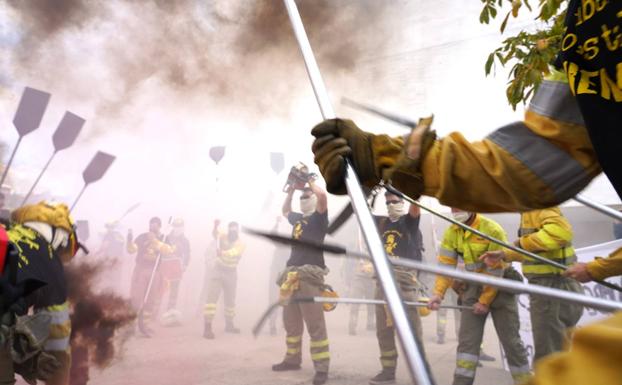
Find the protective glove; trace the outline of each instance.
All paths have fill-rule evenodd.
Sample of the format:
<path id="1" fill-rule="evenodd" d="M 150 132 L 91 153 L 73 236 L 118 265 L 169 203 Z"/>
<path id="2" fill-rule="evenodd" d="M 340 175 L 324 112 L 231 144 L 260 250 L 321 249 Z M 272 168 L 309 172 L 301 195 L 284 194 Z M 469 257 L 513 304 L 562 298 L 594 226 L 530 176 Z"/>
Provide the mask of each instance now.
<path id="1" fill-rule="evenodd" d="M 337 119 L 331 119 L 318 124 L 312 129 L 311 134 L 316 138 L 312 146 L 312 150 L 315 156 L 314 160 L 326 182 L 328 192 L 341 195 L 348 193 L 344 182 L 345 172 L 345 158 L 350 157 L 354 169 L 361 183 L 370 188 L 374 187 L 382 178 L 383 170 L 387 169 L 394 165 L 401 152 L 403 140 L 399 138 L 391 138 L 386 135 L 375 135 L 360 130 L 351 120 Z"/>

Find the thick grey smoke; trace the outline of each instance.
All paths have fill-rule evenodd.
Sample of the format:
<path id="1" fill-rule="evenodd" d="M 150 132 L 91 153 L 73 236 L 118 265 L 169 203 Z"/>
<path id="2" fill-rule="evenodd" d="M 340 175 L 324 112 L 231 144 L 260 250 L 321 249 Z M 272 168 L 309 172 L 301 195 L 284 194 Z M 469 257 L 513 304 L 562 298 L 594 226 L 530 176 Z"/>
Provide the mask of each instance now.
<path id="1" fill-rule="evenodd" d="M 98 134 L 116 127 L 126 129 L 141 126 L 141 117 L 151 108 L 174 111 L 178 105 L 191 105 L 202 113 L 206 110 L 218 110 L 227 115 L 242 117 L 246 123 L 256 122 L 265 113 L 288 116 L 299 92 L 308 92 L 308 85 L 296 43 L 282 2 L 273 0 L 245 1 L 218 0 L 205 2 L 193 0 L 159 1 L 115 1 L 59 0 L 55 1 L 11 0 L 9 4 L 18 22 L 20 41 L 12 52 L 10 73 L 15 80 L 35 75 L 53 92 L 63 91 L 67 96 L 91 103 Z M 381 50 L 384 39 L 377 29 L 384 24 L 385 3 L 374 1 L 343 1 L 314 0 L 299 2 L 301 13 L 323 70 L 328 74 L 339 75 L 353 71 L 364 50 Z"/>

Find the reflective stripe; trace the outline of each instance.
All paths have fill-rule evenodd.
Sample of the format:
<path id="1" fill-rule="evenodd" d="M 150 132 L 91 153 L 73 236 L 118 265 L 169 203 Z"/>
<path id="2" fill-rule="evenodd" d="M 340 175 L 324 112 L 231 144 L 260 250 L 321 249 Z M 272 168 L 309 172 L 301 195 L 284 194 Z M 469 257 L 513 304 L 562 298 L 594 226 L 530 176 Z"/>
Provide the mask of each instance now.
<path id="1" fill-rule="evenodd" d="M 42 313 L 50 316 L 50 323 L 53 324 L 63 324 L 68 321 L 70 320 L 69 312 L 68 308 L 67 310 L 57 311 L 39 310 L 35 312 L 38 313 Z"/>
<path id="2" fill-rule="evenodd" d="M 472 354 L 468 353 L 458 352 L 457 355 L 457 360 L 462 360 L 478 362 L 479 360 L 479 355 Z"/>
<path id="3" fill-rule="evenodd" d="M 560 258 L 555 258 L 547 257 L 547 259 L 569 266 L 577 262 L 577 258 L 574 254 L 569 256 Z M 529 265 L 534 266 L 541 265 L 550 266 L 546 264 L 536 260 L 525 260 L 524 262 L 523 260 L 523 265 Z"/>
<path id="4" fill-rule="evenodd" d="M 520 237 L 534 233 L 538 231 L 540 229 L 534 228 L 520 228 L 518 232 L 518 236 Z"/>
<path id="5" fill-rule="evenodd" d="M 315 361 L 326 360 L 330 358 L 330 352 L 326 351 L 326 352 L 315 353 L 311 354 L 311 357 L 313 361 Z"/>
<path id="6" fill-rule="evenodd" d="M 485 264 L 482 262 L 478 262 L 476 263 L 465 263 L 465 269 L 468 271 L 474 271 L 481 270 L 485 268 Z"/>
<path id="7" fill-rule="evenodd" d="M 455 250 L 451 250 L 441 247 L 439 251 L 439 253 L 442 257 L 443 256 L 449 257 L 454 259 L 458 259 L 458 254 Z"/>
<path id="8" fill-rule="evenodd" d="M 568 199 L 578 192 L 576 187 L 586 185 L 591 179 L 579 162 L 562 150 L 530 130 L 520 121 L 501 128 L 490 134 L 487 138 L 505 150 L 522 163 L 551 189 L 560 201 Z"/>
<path id="9" fill-rule="evenodd" d="M 394 360 L 381 359 L 380 361 L 382 366 L 385 367 L 396 367 L 397 362 Z"/>
<path id="10" fill-rule="evenodd" d="M 476 373 L 474 369 L 473 370 L 460 367 L 456 367 L 455 372 L 455 374 L 461 376 L 470 378 L 474 378 Z"/>
<path id="11" fill-rule="evenodd" d="M 509 367 L 511 374 L 515 384 L 521 384 L 525 382 L 531 378 L 531 374 L 530 367 L 528 364 L 520 367 L 510 366 Z"/>
<path id="12" fill-rule="evenodd" d="M 61 324 L 51 324 L 49 327 L 49 338 L 55 339 L 58 338 L 63 338 L 67 337 L 71 335 L 71 321 L 67 321 Z"/>
<path id="13" fill-rule="evenodd" d="M 69 306 L 68 302 L 64 302 L 63 304 L 57 305 L 47 306 L 45 309 L 51 312 L 62 312 L 67 311 L 69 310 Z"/>
<path id="14" fill-rule="evenodd" d="M 388 351 L 381 351 L 381 357 L 397 357 L 398 354 L 396 350 L 392 350 Z"/>
<path id="15" fill-rule="evenodd" d="M 495 268 L 497 269 L 486 268 L 486 272 L 491 275 L 498 277 L 502 277 L 504 273 L 504 268 Z"/>
<path id="16" fill-rule="evenodd" d="M 323 340 L 317 341 L 311 341 L 310 344 L 310 348 L 318 348 L 325 347 L 329 346 L 329 340 L 327 339 Z"/>
<path id="17" fill-rule="evenodd" d="M 291 355 L 295 355 L 299 353 L 300 353 L 301 349 L 299 348 L 288 348 L 287 350 L 287 354 Z"/>
<path id="18" fill-rule="evenodd" d="M 45 344 L 44 346 L 44 350 L 47 351 L 65 351 L 68 349 L 69 345 L 69 337 L 64 337 L 66 338 L 52 339 L 48 339 Z"/>
<path id="19" fill-rule="evenodd" d="M 285 342 L 293 344 L 301 342 L 301 340 L 302 336 L 291 336 L 293 337 L 287 337 Z"/>
<path id="20" fill-rule="evenodd" d="M 544 80 L 539 87 L 531 101 L 528 109 L 533 111 L 541 115 L 560 121 L 578 125 L 585 125 L 582 115 L 575 97 L 572 94 L 568 83 L 548 80 Z"/>
<path id="21" fill-rule="evenodd" d="M 206 304 L 205 307 L 205 309 L 215 309 L 217 308 L 217 304 Z"/>
<path id="22" fill-rule="evenodd" d="M 475 371 L 475 370 L 477 366 L 477 361 L 463 360 L 457 360 L 457 367 L 469 370 L 471 370 Z"/>

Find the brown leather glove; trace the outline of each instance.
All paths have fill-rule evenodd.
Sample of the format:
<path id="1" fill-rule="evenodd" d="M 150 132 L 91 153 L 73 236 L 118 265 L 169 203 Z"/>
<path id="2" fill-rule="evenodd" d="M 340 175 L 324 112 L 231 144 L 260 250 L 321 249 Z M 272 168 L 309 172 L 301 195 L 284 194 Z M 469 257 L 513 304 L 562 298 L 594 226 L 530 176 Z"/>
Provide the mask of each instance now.
<path id="1" fill-rule="evenodd" d="M 375 135 L 360 130 L 351 120 L 337 119 L 331 119 L 318 124 L 312 129 L 311 134 L 316 138 L 312 146 L 312 150 L 315 156 L 314 160 L 326 182 L 328 192 L 342 195 L 348 193 L 344 182 L 345 172 L 345 158 L 350 157 L 352 165 L 361 183 L 370 188 L 378 184 L 382 177 L 383 170 L 393 166 L 401 151 L 403 141 L 399 138 L 394 139 L 384 135 Z"/>

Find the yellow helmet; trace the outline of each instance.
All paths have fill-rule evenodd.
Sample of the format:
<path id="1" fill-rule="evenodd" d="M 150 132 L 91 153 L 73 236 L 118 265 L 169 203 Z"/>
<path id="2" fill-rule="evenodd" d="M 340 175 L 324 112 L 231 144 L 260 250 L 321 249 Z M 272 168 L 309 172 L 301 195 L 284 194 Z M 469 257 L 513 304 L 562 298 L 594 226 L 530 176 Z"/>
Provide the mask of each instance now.
<path id="1" fill-rule="evenodd" d="M 65 263 L 69 262 L 75 255 L 80 245 L 78 241 L 73 222 L 67 205 L 61 203 L 53 204 L 43 201 L 36 204 L 22 206 L 13 211 L 11 215 L 11 220 L 16 223 L 21 224 L 29 222 L 40 222 L 45 223 L 54 228 L 65 230 L 69 234 L 67 244 L 55 250 L 60 259 Z"/>
<path id="2" fill-rule="evenodd" d="M 330 298 L 339 298 L 339 295 L 330 286 L 326 285 L 325 289 L 321 292 L 321 296 L 323 297 Z M 333 310 L 337 307 L 337 303 L 323 303 L 323 309 L 326 313 Z"/>
<path id="3" fill-rule="evenodd" d="M 67 205 L 61 203 L 57 204 L 53 204 L 43 201 L 36 204 L 22 206 L 13 211 L 11 217 L 12 221 L 21 224 L 28 222 L 41 222 L 46 223 L 54 227 L 63 229 L 70 233 L 74 231 L 72 218 L 71 219 Z"/>
<path id="4" fill-rule="evenodd" d="M 418 312 L 421 317 L 424 317 L 429 315 L 430 313 L 431 315 L 431 310 L 426 306 L 420 306 L 422 307 L 417 307 Z M 427 304 L 429 302 L 429 298 L 425 297 L 420 297 L 418 300 L 418 302 Z"/>

